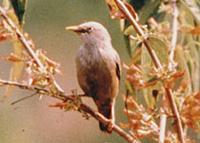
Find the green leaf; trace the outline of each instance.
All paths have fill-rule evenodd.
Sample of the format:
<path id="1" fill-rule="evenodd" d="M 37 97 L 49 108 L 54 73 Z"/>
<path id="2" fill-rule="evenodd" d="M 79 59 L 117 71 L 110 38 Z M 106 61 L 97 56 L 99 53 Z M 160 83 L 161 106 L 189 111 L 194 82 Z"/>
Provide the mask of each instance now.
<path id="1" fill-rule="evenodd" d="M 26 8 L 27 0 L 10 0 L 11 3 L 17 17 L 20 24 L 21 25 L 22 25 L 24 21 L 24 17 Z"/>
<path id="2" fill-rule="evenodd" d="M 128 35 L 126 36 L 131 35 L 135 33 L 135 31 L 132 25 L 128 26 L 124 31 L 124 35 Z"/>
<path id="3" fill-rule="evenodd" d="M 153 16 L 155 17 L 157 13 L 157 11 L 160 5 L 161 1 L 162 0 L 148 0 L 139 12 L 140 22 L 140 23 L 145 24 L 150 17 Z"/>
<path id="4" fill-rule="evenodd" d="M 167 65 L 168 63 L 168 49 L 169 49 L 167 44 L 165 43 L 168 43 L 164 41 L 161 37 L 151 36 L 150 35 L 149 40 L 151 47 L 155 52 L 162 64 L 163 64 Z"/>
<path id="5" fill-rule="evenodd" d="M 191 0 L 183 0 L 185 1 L 181 0 L 181 4 L 190 11 L 195 18 L 195 19 L 199 25 L 200 23 L 200 11 L 199 7 L 200 3 L 198 0 L 197 1 Z"/>

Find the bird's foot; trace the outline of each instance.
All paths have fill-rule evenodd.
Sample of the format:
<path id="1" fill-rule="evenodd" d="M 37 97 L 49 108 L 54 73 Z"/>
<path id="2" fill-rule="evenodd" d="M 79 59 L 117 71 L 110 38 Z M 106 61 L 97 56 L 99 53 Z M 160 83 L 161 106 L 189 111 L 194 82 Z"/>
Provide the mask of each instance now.
<path id="1" fill-rule="evenodd" d="M 108 133 L 112 133 L 113 128 L 114 124 L 114 121 L 113 120 L 109 120 L 108 124 L 107 125 L 107 131 Z"/>

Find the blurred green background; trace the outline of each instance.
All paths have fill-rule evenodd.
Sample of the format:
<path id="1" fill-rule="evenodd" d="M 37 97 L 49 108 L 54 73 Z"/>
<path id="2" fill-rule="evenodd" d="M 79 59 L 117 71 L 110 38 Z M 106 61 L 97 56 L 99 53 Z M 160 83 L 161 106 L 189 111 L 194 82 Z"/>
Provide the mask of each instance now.
<path id="1" fill-rule="evenodd" d="M 126 62 L 128 61 L 128 55 L 126 52 L 123 36 L 119 29 L 119 20 L 110 20 L 108 9 L 104 1 L 105 0 L 29 0 L 28 3 L 25 20 L 25 31 L 30 34 L 37 48 L 46 50 L 48 56 L 59 63 L 62 74 L 56 77 L 60 84 L 65 90 L 66 92 L 70 94 L 72 89 L 78 89 L 78 92 L 81 92 L 77 82 L 75 65 L 74 61 L 77 50 L 81 43 L 77 35 L 73 33 L 65 31 L 66 26 L 78 24 L 88 21 L 97 21 L 103 24 L 109 31 L 111 35 L 113 44 L 116 49 L 120 54 L 121 59 Z M 0 142 L 3 143 L 80 143 L 84 142 L 91 143 L 107 143 L 111 142 L 120 143 L 126 142 L 123 139 L 114 133 L 111 136 L 101 132 L 98 127 L 97 121 L 91 118 L 89 121 L 82 118 L 80 113 L 72 111 L 73 112 L 65 112 L 61 110 L 47 107 L 49 104 L 57 102 L 56 100 L 49 97 L 43 97 L 41 101 L 37 96 L 14 105 L 10 105 L 10 103 L 24 96 L 32 94 L 30 92 L 26 92 L 18 89 L 14 89 L 12 96 L 5 98 L 3 94 L 6 89 L 1 87 L 0 90 L 1 95 L 0 112 Z M 126 119 L 123 114 L 123 87 L 121 87 L 120 93 L 117 99 L 116 112 L 116 118 L 118 123 Z M 9 79 L 9 71 L 12 64 L 4 61 L 0 61 L 0 78 L 5 79 Z M 5 55 L 12 51 L 12 44 L 8 42 L 6 43 L 0 43 L 1 50 L 0 51 L 0 55 Z M 95 108 L 93 101 L 87 98 L 84 102 Z"/>

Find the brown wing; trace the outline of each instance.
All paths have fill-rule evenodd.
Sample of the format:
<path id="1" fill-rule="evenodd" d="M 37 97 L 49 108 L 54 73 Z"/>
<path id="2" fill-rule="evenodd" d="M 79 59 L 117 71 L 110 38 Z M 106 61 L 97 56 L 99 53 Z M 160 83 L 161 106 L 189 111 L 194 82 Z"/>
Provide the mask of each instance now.
<path id="1" fill-rule="evenodd" d="M 116 67 L 115 68 L 116 74 L 119 80 L 121 79 L 121 61 L 119 56 L 117 52 L 116 53 L 115 65 Z"/>
<path id="2" fill-rule="evenodd" d="M 116 69 L 116 74 L 119 80 L 121 79 L 121 69 L 119 63 L 116 62 L 116 66 L 115 71 Z"/>

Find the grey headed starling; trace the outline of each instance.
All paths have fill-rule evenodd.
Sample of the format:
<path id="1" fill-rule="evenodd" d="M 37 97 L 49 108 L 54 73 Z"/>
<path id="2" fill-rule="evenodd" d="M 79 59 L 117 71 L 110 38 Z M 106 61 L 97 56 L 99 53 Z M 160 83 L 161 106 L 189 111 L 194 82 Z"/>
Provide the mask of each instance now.
<path id="1" fill-rule="evenodd" d="M 92 97 L 97 107 L 99 112 L 114 123 L 114 109 L 115 97 L 117 96 L 119 87 L 120 73 L 121 65 L 119 55 L 113 47 L 111 42 L 111 38 L 108 32 L 104 26 L 99 23 L 95 22 L 87 22 L 76 26 L 70 26 L 65 29 L 76 32 L 80 37 L 83 43 L 83 44 L 79 49 L 77 53 L 76 60 L 77 76 L 79 84 L 82 89 L 86 95 Z M 112 127 L 101 123 L 99 123 L 100 130 L 110 133 L 112 132 Z"/>

